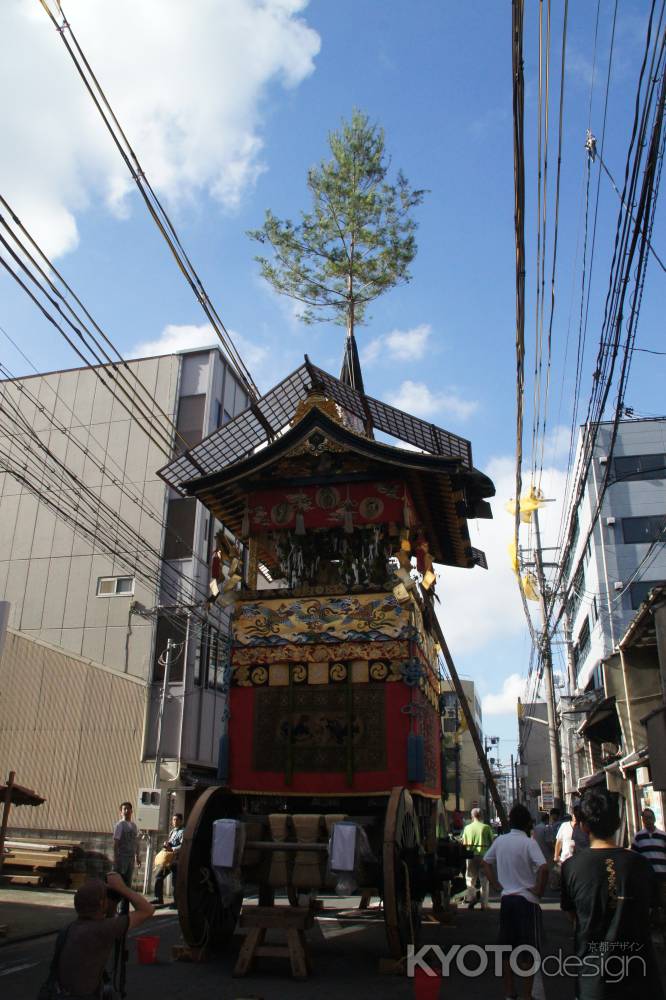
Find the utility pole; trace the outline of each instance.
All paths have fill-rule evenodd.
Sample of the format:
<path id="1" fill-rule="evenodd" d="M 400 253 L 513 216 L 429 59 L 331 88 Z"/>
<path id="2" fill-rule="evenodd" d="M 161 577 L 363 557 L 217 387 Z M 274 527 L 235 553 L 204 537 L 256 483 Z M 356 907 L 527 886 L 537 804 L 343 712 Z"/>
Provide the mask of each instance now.
<path id="1" fill-rule="evenodd" d="M 514 756 L 515 755 L 511 754 L 511 782 L 512 798 L 512 802 L 515 803 L 516 799 L 516 788 L 515 775 Z"/>
<path id="2" fill-rule="evenodd" d="M 563 787 L 560 749 L 556 715 L 550 638 L 548 632 L 548 617 L 546 604 L 545 583 L 543 568 L 539 519 L 539 510 L 535 509 L 533 515 L 533 522 L 535 530 L 535 565 L 539 591 L 539 597 L 543 623 L 541 647 L 548 727 L 550 760 L 553 788 L 553 795 L 556 807 L 562 808 L 562 791 Z"/>

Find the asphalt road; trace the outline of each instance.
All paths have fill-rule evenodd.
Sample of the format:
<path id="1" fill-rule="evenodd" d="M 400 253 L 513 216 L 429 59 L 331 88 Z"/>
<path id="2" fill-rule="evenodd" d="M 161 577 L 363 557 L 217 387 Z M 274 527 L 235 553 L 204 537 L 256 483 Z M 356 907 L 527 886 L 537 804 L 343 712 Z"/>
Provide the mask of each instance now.
<path id="1" fill-rule="evenodd" d="M 233 979 L 231 974 L 241 939 L 236 937 L 228 954 L 208 963 L 194 964 L 171 960 L 171 946 L 182 941 L 175 911 L 162 910 L 138 932 L 156 934 L 161 938 L 157 964 L 144 966 L 137 963 L 136 934 L 130 936 L 127 988 L 128 1000 L 178 1000 L 186 997 L 190 1000 L 284 1000 L 291 997 L 306 1000 L 347 1000 L 358 998 L 404 998 L 416 996 L 413 982 L 405 977 L 378 974 L 378 962 L 387 955 L 382 914 L 376 909 L 362 914 L 340 908 L 354 903 L 336 899 L 327 899 L 327 910 L 307 936 L 315 974 L 304 983 L 291 980 L 286 960 L 262 959 L 257 971 L 242 979 Z M 40 984 L 46 977 L 55 939 L 52 935 L 0 948 L 0 996 L 5 1000 L 34 1000 Z M 499 912 L 496 902 L 490 912 L 460 910 L 452 926 L 424 923 L 422 939 L 424 944 L 437 944 L 446 951 L 450 945 L 491 944 L 496 940 Z M 495 978 L 491 965 L 481 976 L 466 977 L 453 967 L 440 995 L 479 1000 L 504 996 L 500 979 Z M 569 946 L 570 934 L 568 923 L 554 902 L 545 903 L 544 914 L 550 950 Z M 547 1000 L 573 1000 L 573 980 L 550 981 L 546 985 Z"/>

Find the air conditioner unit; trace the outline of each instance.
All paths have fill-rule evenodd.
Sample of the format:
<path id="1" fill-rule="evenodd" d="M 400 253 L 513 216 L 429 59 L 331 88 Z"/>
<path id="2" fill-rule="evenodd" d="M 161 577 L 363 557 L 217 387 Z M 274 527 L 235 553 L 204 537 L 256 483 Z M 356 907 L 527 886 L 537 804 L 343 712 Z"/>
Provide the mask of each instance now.
<path id="1" fill-rule="evenodd" d="M 624 589 L 624 585 L 622 581 L 615 581 L 613 585 L 613 589 L 616 591 L 620 591 Z"/>
<path id="2" fill-rule="evenodd" d="M 607 526 L 611 526 L 615 525 L 616 521 L 616 517 L 611 515 L 606 517 L 606 522 Z"/>
<path id="3" fill-rule="evenodd" d="M 160 789 L 146 788 L 141 788 L 138 790 L 137 803 L 137 807 L 135 819 L 139 829 L 147 831 L 157 831 L 160 827 L 160 816 L 162 800 L 162 793 Z"/>
<path id="4" fill-rule="evenodd" d="M 601 456 L 599 459 L 599 465 L 603 465 L 607 464 L 608 460 L 608 456 Z"/>

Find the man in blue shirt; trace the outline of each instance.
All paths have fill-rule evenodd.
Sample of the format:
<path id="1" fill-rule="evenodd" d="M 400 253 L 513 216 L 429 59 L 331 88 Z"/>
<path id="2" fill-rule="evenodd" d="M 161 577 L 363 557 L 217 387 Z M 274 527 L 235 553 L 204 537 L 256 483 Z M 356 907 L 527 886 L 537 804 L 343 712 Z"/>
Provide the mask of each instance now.
<path id="1" fill-rule="evenodd" d="M 184 832 L 183 815 L 177 812 L 172 818 L 172 830 L 163 845 L 164 849 L 172 853 L 172 857 L 167 863 L 160 865 L 155 876 L 154 889 L 155 896 L 153 903 L 159 905 L 164 905 L 163 890 L 165 876 L 171 871 L 172 878 L 173 898 L 172 909 L 177 907 L 176 893 L 179 852 L 182 846 Z"/>

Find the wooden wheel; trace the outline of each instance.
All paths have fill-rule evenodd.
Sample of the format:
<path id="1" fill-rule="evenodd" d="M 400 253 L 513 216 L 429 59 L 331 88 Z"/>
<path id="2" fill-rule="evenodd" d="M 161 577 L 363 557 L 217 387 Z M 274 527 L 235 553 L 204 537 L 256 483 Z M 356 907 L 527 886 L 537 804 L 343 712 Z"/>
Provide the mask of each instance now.
<path id="1" fill-rule="evenodd" d="M 236 803 L 227 790 L 221 787 L 211 787 L 204 792 L 196 802 L 187 822 L 179 859 L 177 881 L 178 915 L 185 942 L 192 948 L 222 948 L 233 935 L 242 904 L 242 892 L 235 897 L 229 905 L 223 905 L 213 871 L 210 866 L 213 820 L 236 815 Z"/>
<path id="2" fill-rule="evenodd" d="M 383 847 L 383 894 L 385 926 L 389 948 L 393 957 L 399 959 L 405 956 L 409 944 L 417 944 L 420 932 L 421 916 L 421 901 L 417 896 L 414 881 L 414 871 L 420 860 L 421 848 L 420 844 L 419 823 L 409 791 L 401 787 L 395 787 L 390 794 L 385 820 Z"/>

